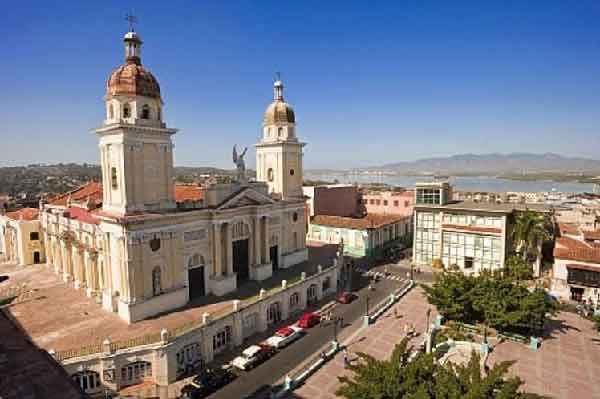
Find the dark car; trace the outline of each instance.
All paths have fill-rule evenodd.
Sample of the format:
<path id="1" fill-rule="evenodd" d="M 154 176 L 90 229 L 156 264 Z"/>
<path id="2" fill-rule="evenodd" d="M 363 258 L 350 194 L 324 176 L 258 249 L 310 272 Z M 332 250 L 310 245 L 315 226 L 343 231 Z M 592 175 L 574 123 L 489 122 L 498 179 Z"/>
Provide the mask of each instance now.
<path id="1" fill-rule="evenodd" d="M 218 390 L 232 381 L 236 378 L 235 374 L 231 372 L 229 368 L 218 368 L 216 369 L 207 369 L 200 373 L 193 379 L 191 384 L 187 384 L 182 388 L 181 393 L 183 399 L 196 399 L 203 398 Z"/>
<path id="2" fill-rule="evenodd" d="M 349 292 L 341 292 L 336 298 L 336 302 L 343 304 L 348 304 L 355 300 L 357 297 L 357 295 Z"/>

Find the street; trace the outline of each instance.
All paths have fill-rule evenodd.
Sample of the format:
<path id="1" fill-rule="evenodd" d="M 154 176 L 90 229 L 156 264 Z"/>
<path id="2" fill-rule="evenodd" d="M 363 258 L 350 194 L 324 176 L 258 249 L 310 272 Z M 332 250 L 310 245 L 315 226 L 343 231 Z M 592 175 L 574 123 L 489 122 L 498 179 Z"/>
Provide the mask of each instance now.
<path id="1" fill-rule="evenodd" d="M 237 379 L 209 397 L 216 399 L 236 398 L 260 398 L 251 394 L 262 387 L 274 384 L 308 358 L 321 351 L 324 346 L 334 339 L 334 330 L 333 323 L 329 322 L 323 327 L 316 326 L 307 330 L 307 334 L 281 351 L 275 356 L 259 366 L 247 372 L 240 371 Z M 371 309 L 396 289 L 402 286 L 404 282 L 384 278 L 374 285 L 375 291 L 368 291 L 368 279 L 355 273 L 354 281 L 360 288 L 357 292 L 359 298 L 349 304 L 337 304 L 334 311 L 334 316 L 343 318 L 344 326 L 338 330 L 338 335 L 343 337 L 348 336 L 362 325 L 362 316 L 365 315 L 368 296 Z M 287 324 L 292 324 L 296 320 L 289 320 Z"/>

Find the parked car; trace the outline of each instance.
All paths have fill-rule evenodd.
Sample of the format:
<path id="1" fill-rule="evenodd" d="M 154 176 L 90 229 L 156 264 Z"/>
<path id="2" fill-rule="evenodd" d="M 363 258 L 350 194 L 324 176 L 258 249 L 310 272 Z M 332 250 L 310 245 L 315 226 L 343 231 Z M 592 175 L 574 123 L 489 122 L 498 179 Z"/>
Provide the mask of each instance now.
<path id="1" fill-rule="evenodd" d="M 197 399 L 204 398 L 226 385 L 235 379 L 236 375 L 232 372 L 228 366 L 223 366 L 225 367 L 214 369 L 205 369 L 193 379 L 191 383 L 186 385 L 182 388 L 181 393 L 183 399 Z"/>
<path id="2" fill-rule="evenodd" d="M 341 292 L 336 298 L 336 302 L 343 304 L 348 304 L 355 300 L 358 296 L 356 294 L 348 292 Z"/>
<path id="3" fill-rule="evenodd" d="M 315 312 L 305 312 L 300 318 L 296 324 L 299 327 L 306 329 L 306 328 L 310 328 L 318 324 L 320 320 L 320 314 Z"/>
<path id="4" fill-rule="evenodd" d="M 232 365 L 237 368 L 243 370 L 248 370 L 254 367 L 263 362 L 275 354 L 275 348 L 265 343 L 262 343 L 257 345 L 253 345 L 245 349 L 240 356 L 236 357 L 232 362 Z"/>
<path id="5" fill-rule="evenodd" d="M 296 326 L 289 326 L 277 330 L 276 334 L 266 340 L 267 344 L 277 349 L 283 348 L 289 344 L 302 336 L 304 332 L 303 328 Z"/>

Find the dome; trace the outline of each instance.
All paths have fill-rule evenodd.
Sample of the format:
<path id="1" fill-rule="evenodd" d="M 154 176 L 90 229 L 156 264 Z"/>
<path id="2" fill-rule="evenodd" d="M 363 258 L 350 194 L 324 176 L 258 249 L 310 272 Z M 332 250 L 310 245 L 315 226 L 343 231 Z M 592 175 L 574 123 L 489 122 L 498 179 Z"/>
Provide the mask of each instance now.
<path id="1" fill-rule="evenodd" d="M 281 100 L 276 100 L 268 106 L 264 114 L 263 123 L 265 125 L 280 123 L 295 123 L 295 114 L 292 106 L 285 102 Z"/>
<path id="2" fill-rule="evenodd" d="M 124 95 L 129 95 L 133 96 L 138 95 L 160 99 L 160 87 L 156 78 L 139 63 L 129 61 L 115 70 L 110 76 L 107 83 L 107 96 Z"/>

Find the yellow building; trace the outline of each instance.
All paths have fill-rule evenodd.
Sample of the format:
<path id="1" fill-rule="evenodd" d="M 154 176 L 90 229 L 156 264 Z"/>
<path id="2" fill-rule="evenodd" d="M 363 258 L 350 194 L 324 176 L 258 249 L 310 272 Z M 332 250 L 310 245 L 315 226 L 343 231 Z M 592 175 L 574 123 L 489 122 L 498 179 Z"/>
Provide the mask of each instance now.
<path id="1" fill-rule="evenodd" d="M 283 99 L 283 82 L 274 83 L 275 97 L 264 113 L 262 137 L 257 146 L 257 181 L 248 181 L 245 176 L 244 154 L 234 149 L 234 161 L 239 171 L 237 181 L 230 184 L 211 184 L 202 187 L 174 186 L 172 137 L 177 131 L 164 123 L 163 103 L 158 81 L 141 63 L 141 38 L 136 32 L 130 31 L 124 36 L 125 62 L 108 76 L 105 98 L 106 115 L 103 125 L 95 130 L 99 140 L 102 175 L 102 183 L 92 183 L 66 195 L 51 200 L 41 208 L 41 217 L 48 264 L 76 289 L 84 289 L 107 310 L 117 312 L 122 319 L 133 322 L 185 305 L 188 301 L 210 294 L 221 296 L 234 291 L 246 280 L 263 280 L 270 277 L 275 269 L 292 267 L 307 260 L 305 215 L 305 201 L 302 195 L 302 146 L 296 137 L 294 111 Z"/>
<path id="2" fill-rule="evenodd" d="M 25 208 L 10 212 L 0 214 L 0 254 L 6 261 L 13 262 L 22 265 L 30 265 L 45 262 L 45 250 L 38 218 L 39 210 L 34 208 Z"/>

